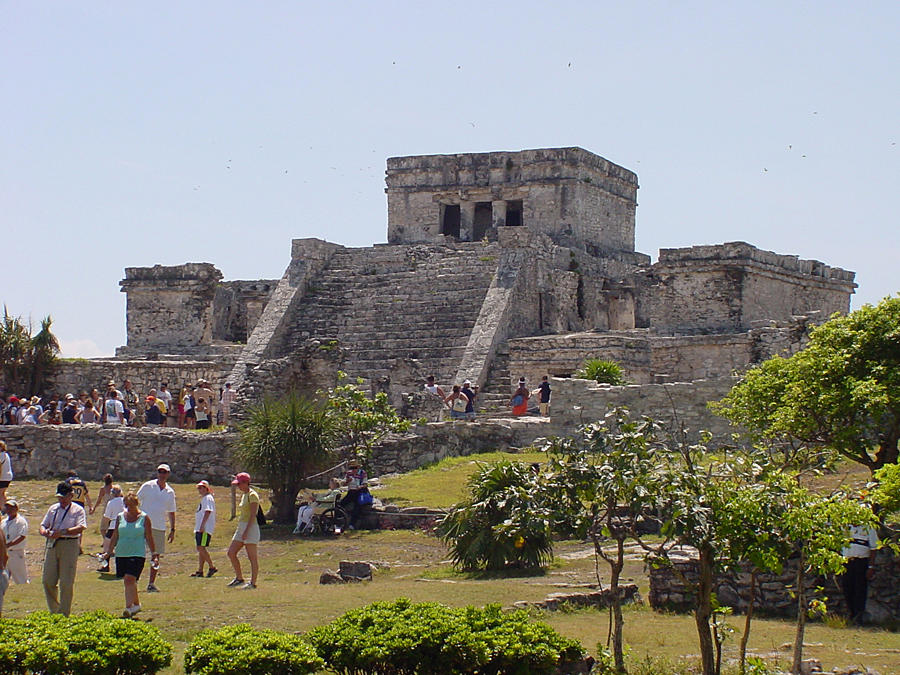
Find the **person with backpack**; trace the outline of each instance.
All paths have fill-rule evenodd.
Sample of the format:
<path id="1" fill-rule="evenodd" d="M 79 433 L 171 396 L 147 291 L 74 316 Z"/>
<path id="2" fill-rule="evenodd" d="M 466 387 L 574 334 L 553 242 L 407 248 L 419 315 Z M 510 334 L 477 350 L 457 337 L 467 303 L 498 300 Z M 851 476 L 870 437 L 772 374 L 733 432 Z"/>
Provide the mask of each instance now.
<path id="1" fill-rule="evenodd" d="M 528 408 L 528 403 L 531 393 L 525 385 L 525 378 L 521 377 L 518 382 L 518 386 L 510 400 L 510 404 L 513 416 L 519 416 L 527 414 Z"/>
<path id="2" fill-rule="evenodd" d="M 260 499 L 258 493 L 251 488 L 251 477 L 246 471 L 237 474 L 231 484 L 236 487 L 242 494 L 239 506 L 239 520 L 231 543 L 226 554 L 232 565 L 235 575 L 233 580 L 226 585 L 230 587 L 239 587 L 245 590 L 257 589 L 257 584 L 259 567 L 258 558 L 258 544 L 260 540 L 260 528 L 257 516 L 260 509 Z M 251 577 L 249 582 L 245 582 L 238 554 L 242 548 L 246 549 L 251 568 Z"/>

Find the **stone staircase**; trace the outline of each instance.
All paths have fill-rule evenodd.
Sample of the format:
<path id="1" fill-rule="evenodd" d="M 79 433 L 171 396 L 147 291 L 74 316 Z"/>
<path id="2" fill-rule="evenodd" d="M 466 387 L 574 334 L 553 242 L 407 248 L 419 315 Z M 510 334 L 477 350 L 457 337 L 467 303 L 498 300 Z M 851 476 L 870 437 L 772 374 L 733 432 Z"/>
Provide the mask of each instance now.
<path id="1" fill-rule="evenodd" d="M 509 401 L 511 394 L 511 377 L 509 369 L 509 355 L 508 348 L 504 345 L 496 354 L 492 361 L 484 388 L 479 392 L 476 409 L 479 417 L 503 417 L 510 415 Z"/>
<path id="2" fill-rule="evenodd" d="M 392 359 L 417 359 L 424 373 L 433 373 L 442 384 L 450 385 L 497 267 L 500 254 L 498 245 L 475 242 L 450 245 L 412 245 L 341 249 L 334 253 L 325 269 L 312 278 L 291 319 L 291 342 L 284 346 L 291 351 L 308 338 L 337 339 L 349 356 L 344 368 L 348 375 L 366 380 L 387 372 Z"/>

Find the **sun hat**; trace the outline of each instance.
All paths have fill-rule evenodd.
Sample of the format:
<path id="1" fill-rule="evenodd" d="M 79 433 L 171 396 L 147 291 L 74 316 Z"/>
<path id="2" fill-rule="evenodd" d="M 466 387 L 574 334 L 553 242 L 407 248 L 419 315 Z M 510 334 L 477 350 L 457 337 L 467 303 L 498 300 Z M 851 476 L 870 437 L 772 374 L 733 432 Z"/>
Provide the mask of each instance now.
<path id="1" fill-rule="evenodd" d="M 212 492 L 212 489 L 208 481 L 204 479 L 204 480 L 199 481 L 196 485 L 196 487 L 203 487 L 207 489 L 208 491 Z"/>

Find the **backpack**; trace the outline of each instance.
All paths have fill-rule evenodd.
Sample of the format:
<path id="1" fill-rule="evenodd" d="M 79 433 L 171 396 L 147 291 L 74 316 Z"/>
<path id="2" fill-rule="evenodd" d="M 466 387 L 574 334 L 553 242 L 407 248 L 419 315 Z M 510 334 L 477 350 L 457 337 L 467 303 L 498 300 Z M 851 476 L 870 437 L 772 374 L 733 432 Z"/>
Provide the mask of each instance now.
<path id="1" fill-rule="evenodd" d="M 456 412 L 465 412 L 467 407 L 467 401 L 466 396 L 462 395 L 454 399 L 452 409 Z"/>
<path id="2" fill-rule="evenodd" d="M 512 403 L 513 407 L 516 407 L 521 406 L 524 400 L 522 395 L 517 395 L 513 396 Z"/>
<path id="3" fill-rule="evenodd" d="M 256 513 L 256 520 L 257 524 L 261 527 L 265 525 L 267 521 L 265 516 L 262 511 L 261 502 L 258 506 Z"/>

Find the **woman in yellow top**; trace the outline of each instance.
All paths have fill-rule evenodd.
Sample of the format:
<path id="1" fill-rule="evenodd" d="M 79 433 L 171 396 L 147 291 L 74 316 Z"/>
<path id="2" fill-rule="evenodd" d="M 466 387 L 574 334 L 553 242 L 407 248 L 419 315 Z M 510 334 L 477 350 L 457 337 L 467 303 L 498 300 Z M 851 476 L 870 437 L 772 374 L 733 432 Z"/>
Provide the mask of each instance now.
<path id="1" fill-rule="evenodd" d="M 243 493 L 239 507 L 239 521 L 234 536 L 227 552 L 235 573 L 235 577 L 227 586 L 232 587 L 239 587 L 243 589 L 256 589 L 258 574 L 258 554 L 257 547 L 260 540 L 260 531 L 256 516 L 257 512 L 260 507 L 260 501 L 258 493 L 250 487 L 250 474 L 242 472 L 237 474 L 232 483 Z M 251 581 L 245 583 L 238 555 L 241 548 L 245 548 L 251 567 Z"/>

